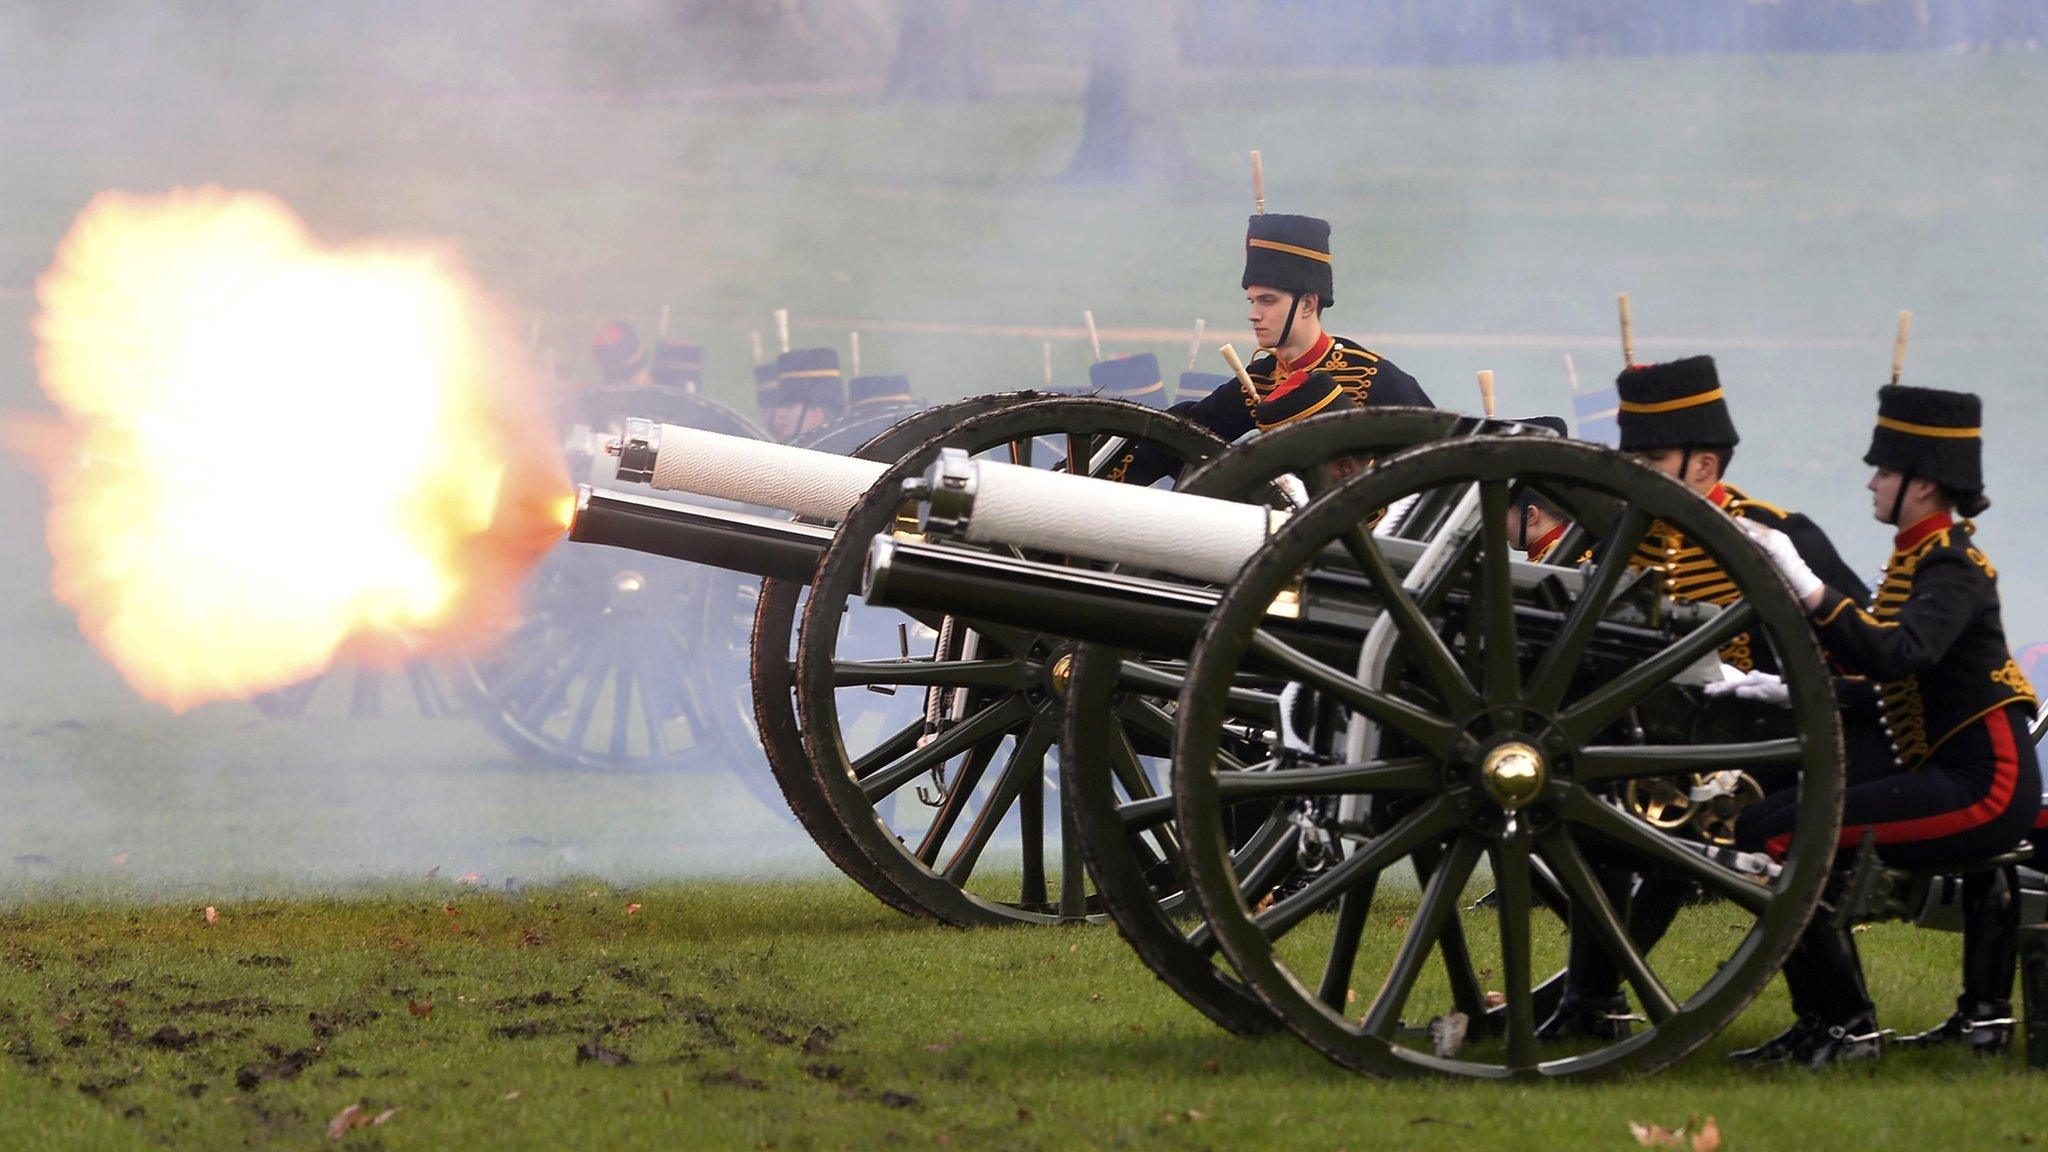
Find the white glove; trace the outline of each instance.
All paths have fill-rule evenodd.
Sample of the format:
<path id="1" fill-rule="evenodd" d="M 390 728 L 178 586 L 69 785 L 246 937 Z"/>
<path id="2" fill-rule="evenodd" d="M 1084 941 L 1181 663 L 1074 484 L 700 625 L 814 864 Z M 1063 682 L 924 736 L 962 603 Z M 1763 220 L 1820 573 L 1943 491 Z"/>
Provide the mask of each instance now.
<path id="1" fill-rule="evenodd" d="M 1734 679 L 1725 679 L 1705 685 L 1702 689 L 1706 696 L 1718 698 L 1733 696 L 1738 699 L 1772 704 L 1789 708 L 1789 692 L 1780 676 L 1752 670 Z"/>
<path id="2" fill-rule="evenodd" d="M 1758 544 L 1772 564 L 1788 582 L 1795 597 L 1803 605 L 1824 586 L 1799 554 L 1789 537 L 1783 532 L 1743 518 L 1735 518 L 1735 525 Z"/>

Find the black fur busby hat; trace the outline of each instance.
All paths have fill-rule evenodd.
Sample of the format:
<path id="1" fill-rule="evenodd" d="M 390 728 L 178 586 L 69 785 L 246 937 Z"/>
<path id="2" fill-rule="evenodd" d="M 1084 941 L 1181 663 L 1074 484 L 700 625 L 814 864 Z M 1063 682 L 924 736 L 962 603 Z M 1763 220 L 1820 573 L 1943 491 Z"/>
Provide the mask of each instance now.
<path id="1" fill-rule="evenodd" d="M 906 375 L 862 375 L 851 378 L 847 384 L 848 408 L 855 409 L 914 403 Z"/>
<path id="2" fill-rule="evenodd" d="M 1091 389 L 1100 396 L 1163 407 L 1164 389 L 1161 369 L 1156 356 L 1149 352 L 1097 361 L 1089 367 Z"/>
<path id="3" fill-rule="evenodd" d="M 1263 432 L 1271 431 L 1290 423 L 1323 413 L 1349 410 L 1358 407 L 1350 395 L 1329 373 L 1318 371 L 1283 383 L 1258 404 L 1255 417 L 1258 428 Z"/>
<path id="4" fill-rule="evenodd" d="M 1515 419 L 1513 423 L 1530 427 L 1546 429 L 1560 437 L 1569 437 L 1568 424 L 1563 417 L 1552 415 L 1537 416 Z"/>
<path id="5" fill-rule="evenodd" d="M 1263 285 L 1295 293 L 1316 293 L 1324 306 L 1335 303 L 1329 222 L 1302 215 L 1261 214 L 1250 216 L 1246 241 L 1246 262 L 1241 288 Z"/>
<path id="6" fill-rule="evenodd" d="M 784 405 L 798 404 L 838 412 L 845 408 L 845 392 L 841 377 L 837 352 L 832 347 L 794 349 L 781 354 L 776 363 L 778 402 Z"/>
<path id="7" fill-rule="evenodd" d="M 1670 448 L 1732 448 L 1740 442 L 1711 356 L 1696 356 L 1669 362 L 1629 366 L 1617 376 L 1619 446 L 1625 452 Z"/>
<path id="8" fill-rule="evenodd" d="M 1205 397 L 1221 386 L 1235 383 L 1234 376 L 1188 371 L 1180 373 L 1175 389 L 1174 399 L 1176 403 L 1196 401 Z"/>
<path id="9" fill-rule="evenodd" d="M 1517 508 L 1536 506 L 1554 517 L 1563 515 L 1554 501 L 1541 494 L 1532 487 L 1523 485 L 1514 488 L 1511 506 Z M 1514 424 L 1546 430 L 1560 437 L 1570 437 L 1568 426 L 1564 417 L 1553 415 L 1541 415 L 1511 420 Z"/>
<path id="10" fill-rule="evenodd" d="M 591 352 L 603 378 L 608 382 L 617 382 L 631 378 L 640 369 L 642 362 L 642 347 L 633 326 L 625 321 L 612 321 L 601 326 L 593 338 Z"/>
<path id="11" fill-rule="evenodd" d="M 660 340 L 655 346 L 650 366 L 650 375 L 656 384 L 672 387 L 692 387 L 702 382 L 702 348 L 697 343 L 677 340 Z"/>
<path id="12" fill-rule="evenodd" d="M 1966 516 L 1975 516 L 1990 505 L 1984 497 L 1981 461 L 1982 437 L 1982 403 L 1975 394 L 1912 386 L 1891 385 L 1880 388 L 1878 418 L 1864 463 L 1935 481 L 1956 498 L 1959 511 Z"/>
<path id="13" fill-rule="evenodd" d="M 777 393 L 778 379 L 778 365 L 773 361 L 755 365 L 753 372 L 757 402 L 764 407 L 773 405 Z"/>

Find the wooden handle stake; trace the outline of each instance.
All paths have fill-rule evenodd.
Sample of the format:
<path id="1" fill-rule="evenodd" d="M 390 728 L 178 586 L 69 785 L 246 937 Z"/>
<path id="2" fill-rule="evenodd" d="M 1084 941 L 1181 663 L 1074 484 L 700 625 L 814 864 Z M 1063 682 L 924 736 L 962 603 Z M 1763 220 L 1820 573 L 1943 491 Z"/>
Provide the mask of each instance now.
<path id="1" fill-rule="evenodd" d="M 762 336 L 759 330 L 751 331 L 751 347 L 753 362 L 757 367 L 764 362 L 764 353 Z"/>
<path id="2" fill-rule="evenodd" d="M 1913 314 L 1909 309 L 1899 313 L 1898 324 L 1892 358 L 1890 383 L 1896 385 L 1900 382 L 1906 353 Z"/>
<path id="3" fill-rule="evenodd" d="M 789 327 L 789 314 L 787 309 L 775 309 L 774 314 L 779 351 L 785 353 L 791 350 Z"/>
<path id="4" fill-rule="evenodd" d="M 1569 381 L 1575 396 L 1581 392 L 1579 377 L 1571 354 L 1565 353 L 1563 358 Z"/>
<path id="5" fill-rule="evenodd" d="M 1100 362 L 1102 358 L 1101 346 L 1097 326 L 1091 310 L 1084 310 L 1083 316 L 1088 338 L 1090 342 L 1093 361 Z"/>
<path id="6" fill-rule="evenodd" d="M 1053 386 L 1052 346 L 1050 341 L 1041 343 L 1042 357 L 1042 374 L 1044 387 L 1050 391 Z"/>
<path id="7" fill-rule="evenodd" d="M 1636 364 L 1632 324 L 1632 314 L 1629 296 L 1626 292 L 1618 293 L 1618 306 L 1621 336 L 1625 367 Z"/>
<path id="8" fill-rule="evenodd" d="M 860 336 L 857 331 L 849 332 L 850 348 L 850 376 L 857 376 L 861 374 L 861 349 Z"/>
<path id="9" fill-rule="evenodd" d="M 1257 150 L 1251 150 L 1250 155 L 1256 214 L 1265 214 L 1265 195 L 1261 152 Z"/>
<path id="10" fill-rule="evenodd" d="M 1195 322 L 1187 359 L 1187 370 L 1192 371 L 1196 365 L 1205 328 L 1205 321 L 1198 318 Z"/>
<path id="11" fill-rule="evenodd" d="M 671 323 L 671 305 L 664 303 L 660 309 L 657 339 L 667 339 Z"/>
<path id="12" fill-rule="evenodd" d="M 1483 414 L 1490 419 L 1495 416 L 1495 403 L 1494 372 L 1490 370 L 1478 370 L 1477 381 L 1481 397 Z"/>
<path id="13" fill-rule="evenodd" d="M 1259 400 L 1257 390 L 1240 356 L 1231 344 L 1225 342 L 1218 351 L 1231 369 L 1243 393 L 1252 404 L 1256 405 Z"/>

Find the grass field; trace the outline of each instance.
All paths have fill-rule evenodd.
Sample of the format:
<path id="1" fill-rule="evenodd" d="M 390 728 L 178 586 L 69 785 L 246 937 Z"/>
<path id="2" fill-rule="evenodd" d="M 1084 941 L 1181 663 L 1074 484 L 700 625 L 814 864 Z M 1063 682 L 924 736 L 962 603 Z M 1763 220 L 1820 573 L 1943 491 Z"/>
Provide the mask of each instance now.
<path id="1" fill-rule="evenodd" d="M 1184 106 L 1197 176 L 1168 187 L 1080 188 L 1056 180 L 1079 130 L 1071 92 L 1054 87 L 964 106 L 898 107 L 853 97 L 795 100 L 394 93 L 370 101 L 294 100 L 224 82 L 199 101 L 26 102 L 0 121 L 0 409 L 37 411 L 28 291 L 71 218 L 95 191 L 216 183 L 277 191 L 326 239 L 421 236 L 448 242 L 573 365 L 596 321 L 674 305 L 682 328 L 706 344 L 714 392 L 744 405 L 747 335 L 778 305 L 795 310 L 799 339 L 837 342 L 858 322 L 870 364 L 905 367 L 932 398 L 1036 383 L 1038 338 L 910 330 L 913 324 L 1076 327 L 1084 307 L 1113 327 L 1234 329 L 1246 148 L 1264 149 L 1274 209 L 1327 214 L 1337 225 L 1339 305 L 1330 321 L 1404 364 L 1447 406 L 1469 408 L 1472 370 L 1499 369 L 1503 404 L 1518 412 L 1565 406 L 1564 352 L 1592 379 L 1613 369 L 1612 293 L 1633 292 L 1643 355 L 1717 354 L 1745 435 L 1737 479 L 1814 514 L 1859 567 L 1881 560 L 1886 535 L 1866 519 L 1858 458 L 1898 308 L 1918 311 L 1911 379 L 1983 392 L 1995 413 L 1986 456 L 1997 507 L 1983 522 L 2015 642 L 2048 637 L 2048 493 L 2033 482 L 2048 283 L 2047 75 L 2037 57 L 1834 57 L 1610 61 L 1561 66 L 1285 74 L 1252 66 L 1191 79 Z M 398 1112 L 343 1139 L 362 1147 L 1020 1147 L 1631 1147 L 1626 1124 L 1716 1115 L 1731 1148 L 2019 1147 L 2048 1141 L 2038 1077 L 1939 1055 L 1892 1059 L 1876 1070 L 1753 1078 L 1722 1068 L 1717 1051 L 1774 1032 L 1785 1012 L 1775 989 L 1711 1050 L 1648 1082 L 1580 1088 L 1375 1084 L 1336 1070 L 1291 1041 L 1224 1037 L 1145 975 L 1107 928 L 957 934 L 898 919 L 835 877 L 790 825 L 719 771 L 655 778 L 530 767 L 465 720 L 348 721 L 329 699 L 289 723 L 231 704 L 172 718 L 134 699 L 49 596 L 38 482 L 9 462 L 0 483 L 0 1147 L 310 1147 L 346 1104 Z M 1880 927 L 1864 937 L 1887 1024 L 1919 1027 L 1944 1015 L 1957 971 L 1955 939 Z M 1061 376 L 1077 380 L 1088 358 L 1076 329 L 1055 350 Z M 1111 341 L 1110 351 L 1181 356 L 1173 342 Z M 592 1038 L 631 1063 L 576 1060 Z"/>
<path id="2" fill-rule="evenodd" d="M 1754 1074 L 1723 1067 L 1719 1052 L 1775 1031 L 1785 1010 L 1775 988 L 1711 1049 L 1651 1080 L 1592 1086 L 1510 1088 L 1358 1079 L 1285 1037 L 1238 1040 L 1208 1025 L 1141 970 L 1109 928 L 964 932 L 920 925 L 885 912 L 843 882 L 612 886 L 579 882 L 505 895 L 418 884 L 361 899 L 225 903 L 210 927 L 197 907 L 71 902 L 22 906 L 0 917 L 0 1098 L 7 1102 L 0 1147 L 311 1147 L 348 1104 L 392 1118 L 343 1137 L 347 1147 L 1066 1148 L 1628 1148 L 1630 1119 L 1675 1126 L 1693 1112 L 1715 1116 L 1728 1149 L 1897 1147 L 1931 1137 L 1947 1148 L 2017 1148 L 2048 1139 L 2038 1081 L 2012 1056 L 1992 1065 L 1950 1053 L 1891 1057 L 1878 1069 Z M 1955 966 L 1954 938 L 1880 927 L 1869 934 L 1876 994 L 1895 1026 L 1938 1020 Z M 1670 947 L 1700 942 L 1685 930 Z"/>

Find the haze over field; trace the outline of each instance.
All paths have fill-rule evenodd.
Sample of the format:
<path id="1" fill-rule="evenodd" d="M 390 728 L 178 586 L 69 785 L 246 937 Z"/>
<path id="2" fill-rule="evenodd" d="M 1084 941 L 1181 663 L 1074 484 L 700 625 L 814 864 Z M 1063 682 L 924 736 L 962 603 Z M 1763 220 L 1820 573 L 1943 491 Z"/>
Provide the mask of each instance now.
<path id="1" fill-rule="evenodd" d="M 748 336 L 787 306 L 800 342 L 843 343 L 857 324 L 867 365 L 906 371 L 928 399 L 1036 384 L 1042 329 L 1065 381 L 1085 372 L 1084 308 L 1110 329 L 1109 352 L 1154 351 L 1173 370 L 1198 315 L 1217 341 L 1238 335 L 1246 150 L 1264 151 L 1270 207 L 1334 221 L 1339 302 L 1328 320 L 1406 366 L 1445 407 L 1476 408 L 1472 372 L 1496 369 L 1504 411 L 1566 410 L 1565 353 L 1594 381 L 1619 368 L 1612 294 L 1632 293 L 1641 356 L 1717 355 L 1744 438 L 1735 477 L 1756 495 L 1812 513 L 1859 568 L 1882 562 L 1887 533 L 1869 520 L 1861 456 L 1898 309 L 1917 313 L 1907 380 L 1982 393 L 1992 508 L 1980 537 L 2001 571 L 2011 639 L 2048 641 L 2048 497 L 2035 481 L 2035 429 L 2048 427 L 2039 367 L 2048 348 L 2048 76 L 2020 35 L 1977 53 L 1945 4 L 1909 51 L 1800 54 L 1743 50 L 1821 41 L 1700 22 L 1698 54 L 1630 55 L 1521 35 L 1437 64 L 1428 45 L 1483 41 L 1409 25 L 1409 52 L 1290 58 L 1288 27 L 1233 43 L 1225 29 L 1261 29 L 1253 3 L 1194 6 L 1146 35 L 1184 37 L 1189 61 L 1178 80 L 1187 165 L 1165 181 L 1062 181 L 1081 134 L 1089 19 L 1080 4 L 985 4 L 977 16 L 988 94 L 972 101 L 886 100 L 896 6 L 859 0 L 794 6 L 815 18 L 799 29 L 737 4 L 716 20 L 690 5 L 643 0 L 576 15 L 558 6 L 347 4 L 196 15 L 154 5 L 13 4 L 0 15 L 0 410 L 48 415 L 36 378 L 32 290 L 73 218 L 100 190 L 152 193 L 207 184 L 275 193 L 326 243 L 413 237 L 451 245 L 501 307 L 537 329 L 533 356 L 582 381 L 595 325 L 627 316 L 649 336 L 662 305 L 706 351 L 711 393 L 749 409 Z M 177 718 L 140 701 L 95 654 L 51 593 L 43 485 L 23 456 L 7 456 L 0 476 L 0 892 L 45 882 L 174 891 L 477 872 L 492 883 L 585 871 L 615 878 L 826 867 L 794 827 L 720 772 L 626 778 L 526 766 L 472 721 L 422 718 L 394 691 L 384 720 L 350 720 L 343 684 L 294 720 L 220 703 Z M 232 463 L 255 485 L 290 484 L 291 435 L 289 428 Z M 277 356 L 276 387 L 293 388 L 327 352 L 315 344 Z"/>

